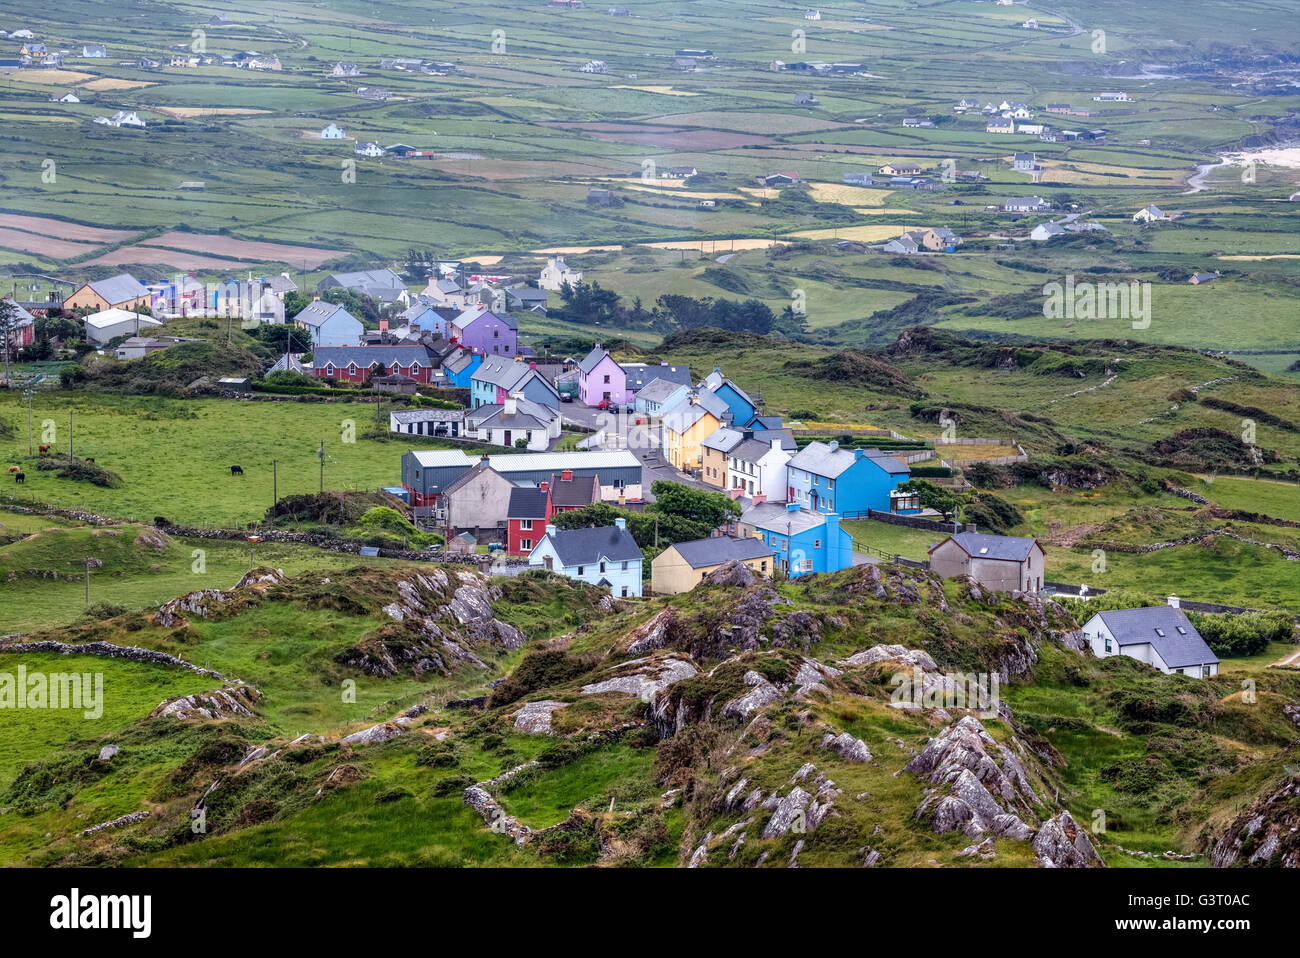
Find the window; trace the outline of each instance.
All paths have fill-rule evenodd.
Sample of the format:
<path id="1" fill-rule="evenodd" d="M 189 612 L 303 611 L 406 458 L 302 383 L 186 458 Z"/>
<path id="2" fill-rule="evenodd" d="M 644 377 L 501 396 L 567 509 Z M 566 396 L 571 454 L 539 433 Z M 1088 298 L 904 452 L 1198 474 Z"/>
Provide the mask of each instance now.
<path id="1" fill-rule="evenodd" d="M 834 479 L 828 479 L 828 489 L 833 490 L 835 486 Z"/>
<path id="2" fill-rule="evenodd" d="M 606 564 L 603 560 L 599 564 L 599 570 L 602 574 L 606 572 Z"/>
<path id="3" fill-rule="evenodd" d="M 610 375 L 606 374 L 603 378 L 603 383 L 608 385 L 611 381 Z"/>
<path id="4" fill-rule="evenodd" d="M 624 560 L 621 564 L 621 571 L 629 571 L 629 562 Z"/>
<path id="5" fill-rule="evenodd" d="M 821 541 L 819 538 L 814 540 L 814 549 L 821 549 Z"/>
<path id="6" fill-rule="evenodd" d="M 1184 635 L 1188 634 L 1186 629 L 1181 626 L 1177 626 L 1176 628 L 1179 634 Z"/>
<path id="7" fill-rule="evenodd" d="M 621 597 L 628 597 L 629 591 L 627 585 L 621 587 Z"/>
<path id="8" fill-rule="evenodd" d="M 1112 641 L 1111 637 L 1107 636 L 1104 641 L 1104 646 L 1105 652 L 1109 653 L 1113 652 Z"/>
<path id="9" fill-rule="evenodd" d="M 531 551 L 534 542 L 530 539 L 520 539 L 520 546 L 521 550 L 527 550 Z"/>
<path id="10" fill-rule="evenodd" d="M 1212 667 L 1209 665 L 1203 665 L 1202 668 L 1202 677 L 1211 677 L 1212 671 Z"/>
<path id="11" fill-rule="evenodd" d="M 531 531 L 533 527 L 533 519 L 525 519 L 520 521 L 520 529 L 523 531 Z"/>
<path id="12" fill-rule="evenodd" d="M 1155 628 L 1155 631 L 1158 637 L 1165 637 L 1166 634 L 1164 630 L 1159 628 Z"/>

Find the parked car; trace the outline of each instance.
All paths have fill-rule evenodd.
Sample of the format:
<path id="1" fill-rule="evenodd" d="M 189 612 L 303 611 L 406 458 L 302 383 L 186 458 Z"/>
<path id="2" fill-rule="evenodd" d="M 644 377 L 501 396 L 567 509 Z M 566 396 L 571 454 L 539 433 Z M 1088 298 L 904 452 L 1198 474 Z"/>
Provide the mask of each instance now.
<path id="1" fill-rule="evenodd" d="M 560 401 L 563 403 L 573 403 L 573 396 L 568 393 L 560 393 Z"/>
<path id="2" fill-rule="evenodd" d="M 617 409 L 618 405 L 610 400 L 608 399 L 602 399 L 596 408 L 603 411 L 612 411 Z"/>

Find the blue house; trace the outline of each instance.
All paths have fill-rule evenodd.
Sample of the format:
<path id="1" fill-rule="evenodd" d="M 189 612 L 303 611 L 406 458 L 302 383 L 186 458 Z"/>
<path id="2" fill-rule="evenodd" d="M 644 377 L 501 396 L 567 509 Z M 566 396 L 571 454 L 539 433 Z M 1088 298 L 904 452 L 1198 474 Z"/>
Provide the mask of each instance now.
<path id="1" fill-rule="evenodd" d="M 612 595 L 622 597 L 643 596 L 642 568 L 643 554 L 627 528 L 625 518 L 616 518 L 614 526 L 560 530 L 553 525 L 546 526 L 546 534 L 529 554 L 529 567 L 548 569 L 562 575 L 608 589 Z"/>
<path id="2" fill-rule="evenodd" d="M 917 511 L 907 507 L 915 500 L 890 496 L 899 484 L 910 479 L 910 469 L 902 458 L 874 449 L 842 449 L 833 441 L 828 443 L 811 442 L 789 460 L 787 474 L 787 499 L 815 512 L 835 512 L 846 517 L 864 516 L 869 508 L 880 511 Z"/>
<path id="3" fill-rule="evenodd" d="M 636 412 L 651 415 L 660 415 L 690 392 L 690 383 L 685 384 L 662 378 L 657 378 L 638 390 L 635 396 L 634 407 Z"/>
<path id="4" fill-rule="evenodd" d="M 509 357 L 488 355 L 470 376 L 471 398 L 471 408 L 502 403 L 511 395 L 520 394 L 535 402 L 555 410 L 560 408 L 559 392 L 537 368 L 535 364 Z"/>
<path id="5" fill-rule="evenodd" d="M 774 566 L 793 578 L 806 574 L 838 571 L 852 566 L 852 538 L 849 532 L 840 527 L 838 515 L 812 512 L 795 503 L 774 503 L 764 502 L 751 506 L 742 513 L 737 527 L 740 536 L 754 536 L 760 538 L 774 551 Z"/>
<path id="6" fill-rule="evenodd" d="M 720 367 L 715 366 L 712 373 L 705 379 L 704 386 L 725 402 L 731 413 L 731 423 L 737 428 L 745 427 L 754 419 L 758 412 L 758 407 L 743 390 L 721 374 Z"/>
<path id="7" fill-rule="evenodd" d="M 472 388 L 472 377 L 483 361 L 482 355 L 462 349 L 458 349 L 444 359 L 442 368 L 449 386 L 464 388 Z"/>

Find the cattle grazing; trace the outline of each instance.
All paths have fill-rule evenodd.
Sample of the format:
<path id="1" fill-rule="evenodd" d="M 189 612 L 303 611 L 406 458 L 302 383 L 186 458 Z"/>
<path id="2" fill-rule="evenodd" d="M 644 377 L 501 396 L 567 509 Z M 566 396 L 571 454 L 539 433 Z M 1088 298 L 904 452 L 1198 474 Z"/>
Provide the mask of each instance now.
<path id="1" fill-rule="evenodd" d="M 12 475 L 20 470 L 18 466 L 9 466 L 8 469 L 8 473 Z"/>
<path id="2" fill-rule="evenodd" d="M 20 471 L 15 474 L 15 478 L 16 482 L 21 484 L 25 482 L 25 472 Z"/>
<path id="3" fill-rule="evenodd" d="M 40 454 L 45 454 L 49 452 L 51 447 L 47 444 L 43 444 L 38 446 L 38 450 Z"/>
<path id="4" fill-rule="evenodd" d="M 243 471 L 241 465 L 232 465 L 230 468 L 231 474 L 232 476 L 237 475 L 243 475 Z"/>
<path id="5" fill-rule="evenodd" d="M 93 464 L 95 461 L 93 457 L 87 457 L 84 462 L 88 463 Z"/>

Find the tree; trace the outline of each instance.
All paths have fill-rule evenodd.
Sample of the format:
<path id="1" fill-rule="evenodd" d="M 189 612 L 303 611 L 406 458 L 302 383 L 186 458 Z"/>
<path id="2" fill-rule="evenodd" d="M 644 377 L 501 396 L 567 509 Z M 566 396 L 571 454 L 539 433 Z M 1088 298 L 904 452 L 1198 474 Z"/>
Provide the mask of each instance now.
<path id="1" fill-rule="evenodd" d="M 7 384 L 9 377 L 9 367 L 10 353 L 17 333 L 19 316 L 17 305 L 8 299 L 0 299 L 0 348 L 3 352 L 4 370 L 4 378 Z"/>

